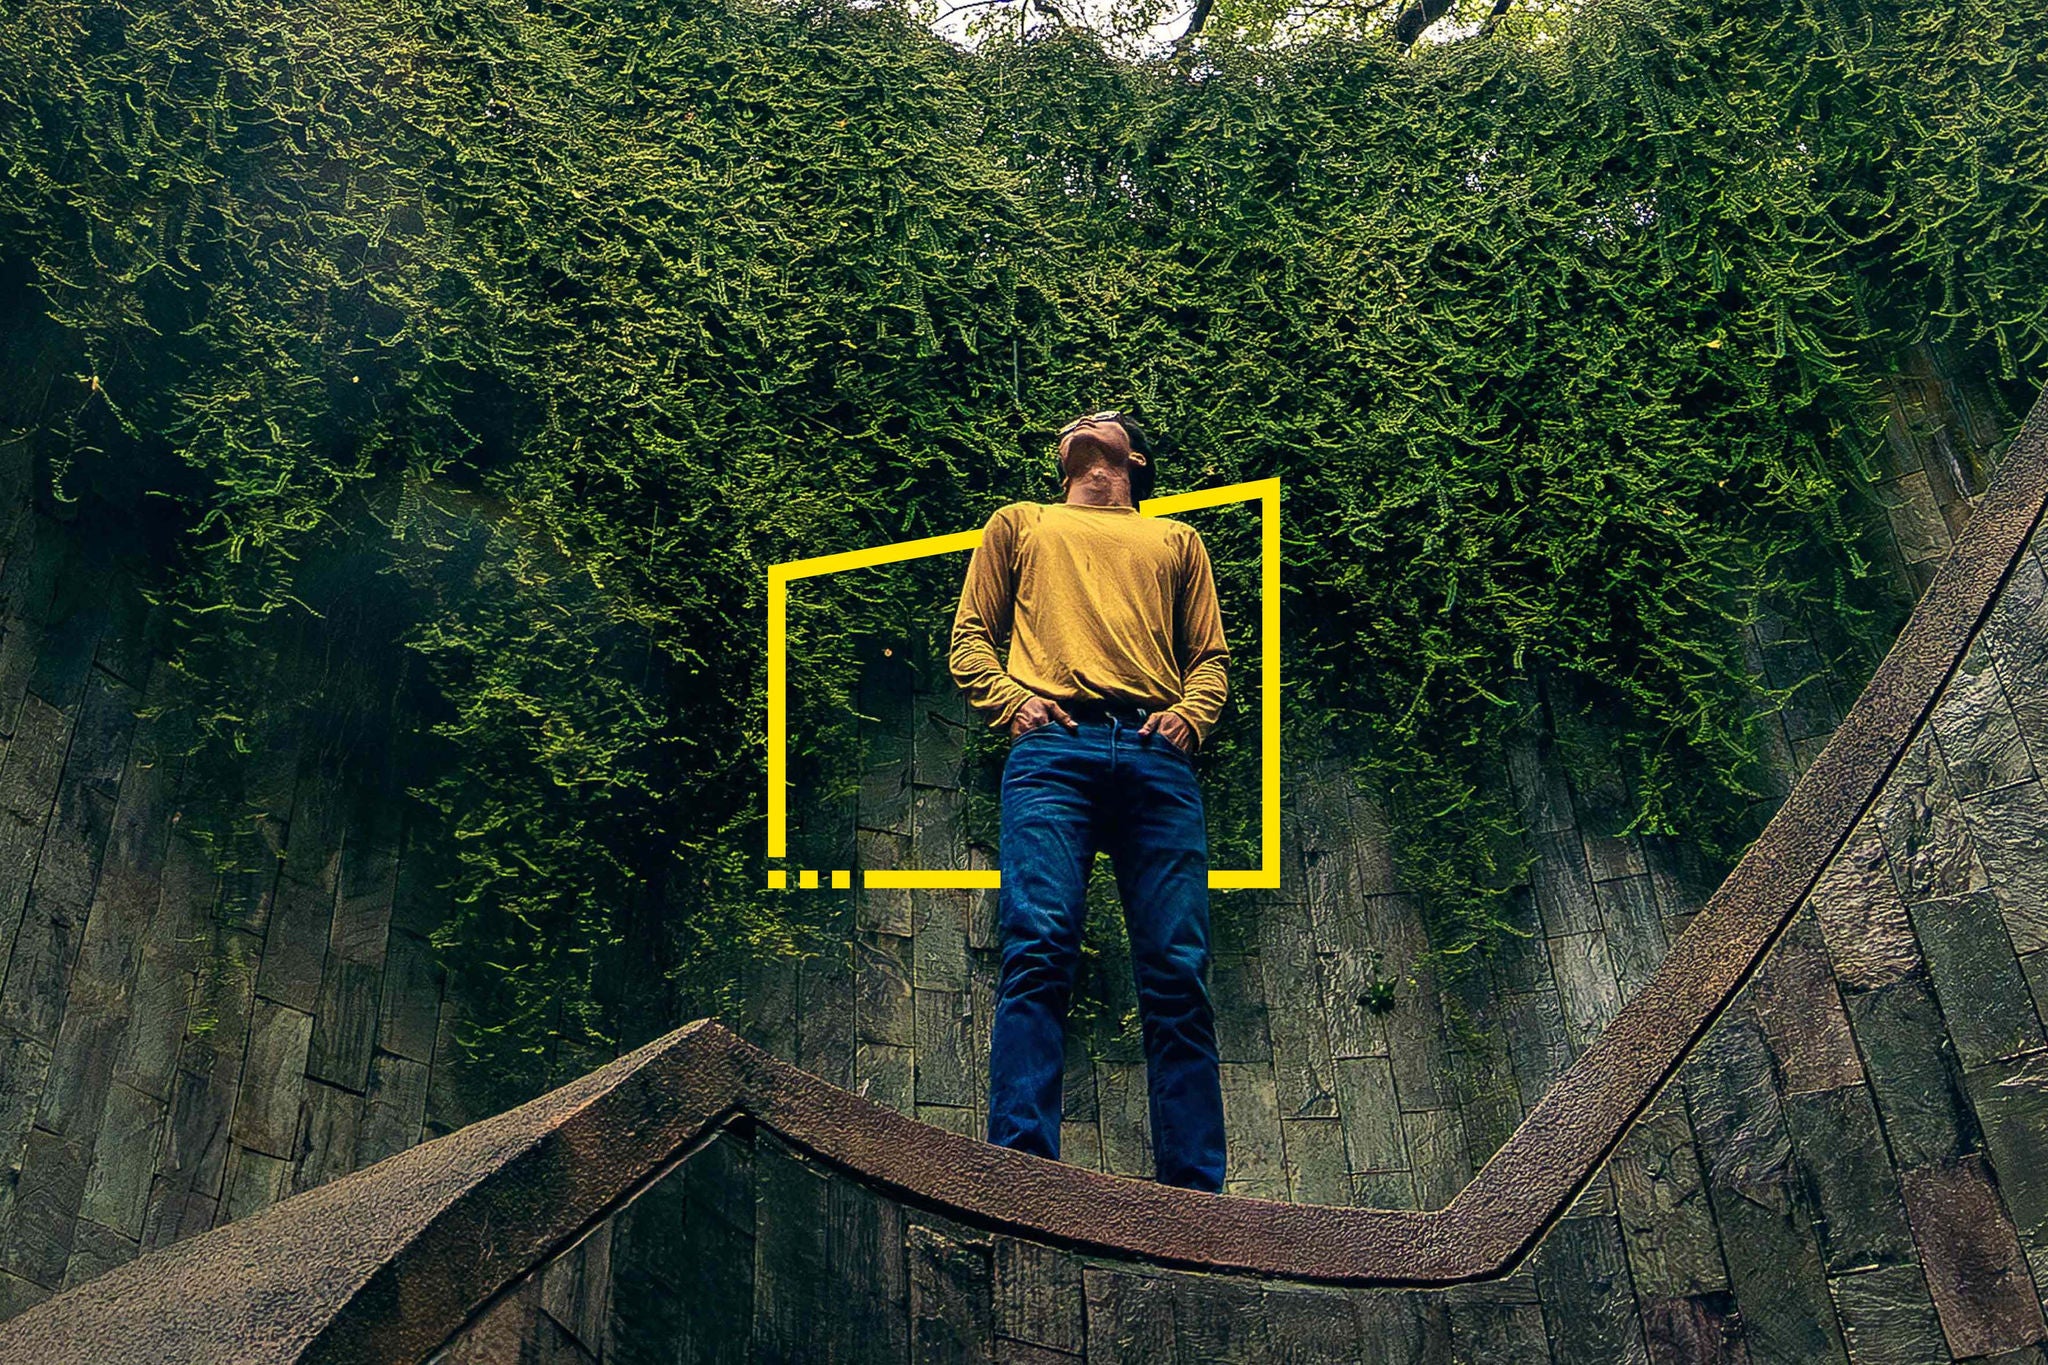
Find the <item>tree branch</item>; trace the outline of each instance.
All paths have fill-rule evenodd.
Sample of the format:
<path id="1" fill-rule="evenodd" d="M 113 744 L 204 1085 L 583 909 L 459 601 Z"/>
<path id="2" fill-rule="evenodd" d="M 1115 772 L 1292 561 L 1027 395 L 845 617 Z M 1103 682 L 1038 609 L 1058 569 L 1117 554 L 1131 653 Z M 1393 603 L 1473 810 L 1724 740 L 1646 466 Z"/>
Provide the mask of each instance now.
<path id="1" fill-rule="evenodd" d="M 1448 13 L 1454 4 L 1454 0 L 1421 0 L 1418 4 L 1412 6 L 1405 4 L 1395 18 L 1394 33 L 1397 44 L 1404 50 L 1411 46 L 1429 26 Z"/>
<path id="2" fill-rule="evenodd" d="M 1212 13 L 1214 0 L 1196 0 L 1188 25 L 1176 39 L 1173 46 L 1173 55 L 1177 58 L 1185 55 L 1193 41 L 1205 25 Z"/>

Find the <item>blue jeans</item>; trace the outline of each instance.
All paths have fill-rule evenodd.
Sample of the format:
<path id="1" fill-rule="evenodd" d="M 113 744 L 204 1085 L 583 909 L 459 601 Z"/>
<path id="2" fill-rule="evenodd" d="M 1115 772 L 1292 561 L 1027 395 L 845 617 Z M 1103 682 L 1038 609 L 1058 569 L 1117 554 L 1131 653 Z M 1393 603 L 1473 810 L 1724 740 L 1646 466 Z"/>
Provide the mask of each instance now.
<path id="1" fill-rule="evenodd" d="M 1162 735 L 1140 736 L 1136 724 L 1114 718 L 1080 721 L 1076 731 L 1054 721 L 1015 738 L 1002 777 L 1000 840 L 1002 958 L 991 1035 L 988 1142 L 1056 1159 L 1059 1153 L 1065 1024 L 1079 960 L 1088 873 L 1098 849 L 1109 853 L 1116 876 L 1132 952 L 1147 1069 L 1155 1177 L 1161 1183 L 1219 1192 L 1225 1169 L 1225 1138 L 1209 975 L 1208 854 L 1204 805 L 1193 759 Z"/>

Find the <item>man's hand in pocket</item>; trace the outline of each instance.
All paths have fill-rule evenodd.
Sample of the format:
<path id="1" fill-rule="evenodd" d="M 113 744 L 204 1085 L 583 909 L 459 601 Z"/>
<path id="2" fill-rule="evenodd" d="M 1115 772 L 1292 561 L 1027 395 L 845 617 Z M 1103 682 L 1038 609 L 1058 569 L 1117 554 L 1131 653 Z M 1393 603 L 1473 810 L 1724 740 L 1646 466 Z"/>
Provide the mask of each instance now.
<path id="1" fill-rule="evenodd" d="M 1156 711 L 1149 714 L 1140 729 L 1140 734 L 1159 733 L 1184 752 L 1192 754 L 1196 743 L 1196 738 L 1191 724 L 1175 711 Z"/>
<path id="2" fill-rule="evenodd" d="M 1010 721 L 1008 733 L 1014 738 L 1040 726 L 1056 722 L 1065 725 L 1070 731 L 1077 729 L 1077 722 L 1056 702 L 1041 697 L 1033 696 L 1020 705 Z"/>

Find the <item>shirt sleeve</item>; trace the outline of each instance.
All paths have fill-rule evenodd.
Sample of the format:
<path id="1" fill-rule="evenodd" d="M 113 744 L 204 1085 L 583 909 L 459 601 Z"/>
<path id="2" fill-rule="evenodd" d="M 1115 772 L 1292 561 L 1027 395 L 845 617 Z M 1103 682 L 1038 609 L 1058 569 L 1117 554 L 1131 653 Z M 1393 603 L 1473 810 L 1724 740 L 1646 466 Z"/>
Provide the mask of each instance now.
<path id="1" fill-rule="evenodd" d="M 1200 534 L 1191 530 L 1187 540 L 1182 579 L 1176 605 L 1176 643 L 1183 676 L 1181 700 L 1169 708 L 1192 726 L 1199 750 L 1221 713 L 1228 695 L 1226 670 L 1229 653 L 1225 640 L 1210 558 Z"/>
<path id="2" fill-rule="evenodd" d="M 972 707 L 991 716 L 990 728 L 1005 728 L 1021 704 L 1034 694 L 1006 672 L 997 651 L 997 641 L 1010 635 L 1014 605 L 1016 528 L 1012 517 L 999 509 L 986 524 L 982 540 L 972 553 L 951 633 L 948 670 Z"/>

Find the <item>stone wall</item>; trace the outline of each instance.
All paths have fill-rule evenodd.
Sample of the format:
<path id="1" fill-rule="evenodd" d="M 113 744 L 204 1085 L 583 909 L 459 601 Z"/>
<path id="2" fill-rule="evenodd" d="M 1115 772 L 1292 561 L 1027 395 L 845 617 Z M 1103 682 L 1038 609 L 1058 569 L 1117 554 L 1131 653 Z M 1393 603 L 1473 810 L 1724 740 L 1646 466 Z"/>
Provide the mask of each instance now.
<path id="1" fill-rule="evenodd" d="M 151 571 L 101 511 L 37 503 L 24 469 L 0 467 L 0 1318 L 134 1255 L 235 1218 L 482 1115 L 466 1102 L 451 1037 L 460 1002 L 447 992 L 426 940 L 445 908 L 395 778 L 357 753 L 411 722 L 388 708 L 384 735 L 291 735 L 255 759 L 239 796 L 267 852 L 254 870 L 219 873 L 197 842 L 182 805 L 198 797 L 139 714 L 163 687 L 158 630 L 139 589 Z M 1391 878 L 1383 822 L 1337 764 L 1289 753 L 1279 893 L 1248 896 L 1212 981 L 1221 1016 L 1231 1153 L 1230 1190 L 1274 1199 L 1433 1208 L 1452 1196 L 1652 966 L 1711 886 L 1688 848 L 1677 842 L 1613 838 L 1622 792 L 1569 782 L 1539 722 L 1502 759 L 1540 860 L 1521 906 L 1527 946 L 1446 1000 L 1426 976 L 1407 981 L 1424 943 L 1413 905 Z M 979 1136 L 985 1123 L 987 1024 L 995 984 L 994 896 L 978 893 L 803 893 L 839 897 L 845 952 L 802 961 L 758 963 L 741 1019 L 753 1041 L 833 1081 L 942 1127 Z M 1688 1134 L 1694 1114 L 1658 1111 L 1553 1239 L 1608 1277 L 1625 1260 L 1652 1339 L 1662 1312 L 1707 1328 L 1733 1313 L 1726 1223 L 1684 1223 L 1701 1198 L 1628 1175 L 1629 1151 L 1651 1168 L 1732 1161 L 1732 1192 L 1758 1162 Z M 811 814 L 801 845 L 823 867 L 990 865 L 990 852 L 967 844 L 963 753 L 968 718 L 950 690 L 921 696 L 882 682 L 865 700 L 879 759 L 853 807 Z M 1998 428 L 1986 407 L 1928 369 L 1904 380 L 1884 488 L 1899 549 L 1891 571 L 1921 587 L 1983 481 Z M 882 1211 L 858 1214 L 860 1246 L 926 1258 L 904 1263 L 906 1340 L 980 1339 L 975 1266 L 1070 1266 L 1048 1249 L 1003 1250 L 986 1235 L 915 1216 L 803 1170 L 773 1186 Z M 1071 1047 L 1063 1157 L 1130 1177 L 1150 1174 L 1143 1055 L 1109 1024 L 1130 1004 L 1130 982 L 1102 979 L 1105 1025 Z M 2031 751 L 2013 737 L 2041 703 L 2027 685 L 1980 663 L 1916 768 L 1932 792 L 1943 744 L 1979 735 L 2004 745 L 1956 771 L 1994 817 L 2016 799 L 2013 778 Z M 600 1349 L 616 1313 L 652 1311 L 631 1287 L 641 1252 L 621 1257 L 620 1296 L 604 1274 L 610 1229 L 533 1293 L 550 1318 Z M 741 1258 L 701 1276 L 737 1276 L 794 1229 L 758 1194 L 699 1216 L 691 1254 Z M 1454 1306 L 1508 1343 L 1566 1311 L 1539 1299 L 1540 1276 L 1420 1303 Z M 1820 677 L 1798 691 L 1780 721 L 1788 783 L 1840 715 L 1854 684 Z M 1801 603 L 1755 637 L 1756 672 L 1788 687 L 1813 672 Z M 277 687 L 362 690 L 345 636 L 317 637 Z M 1094 1266 L 1090 1322 L 1118 1322 L 1126 1279 L 1133 1306 L 1177 1300 L 1129 1267 Z M 1873 996 L 1925 1026 L 1937 951 Z M 733 1322 L 687 1328 L 707 1341 L 747 1340 L 755 1333 L 755 1296 L 781 1293 L 773 1270 L 728 1304 Z M 803 1168 L 731 1139 L 681 1177 Z M 1371 954 L 1401 983 L 1400 1007 L 1379 1018 L 1358 1005 Z M 1080 1341 L 1065 1329 L 989 1317 L 991 1335 L 1018 1344 Z M 897 1279 L 876 1286 L 872 1317 L 893 1324 Z M 2044 942 L 2017 929 L 2036 981 Z M 1909 867 L 1940 855 L 1880 844 Z M 2025 1076 L 1990 1095 L 2032 1095 Z"/>
<path id="2" fill-rule="evenodd" d="M 8 512 L 0 586 L 0 1067 L 0 1318 L 147 1250 L 226 1222 L 472 1120 L 449 1083 L 442 978 L 426 939 L 446 903 L 409 845 L 393 780 L 344 779 L 347 755 L 298 735 L 251 762 L 239 812 L 259 834 L 254 870 L 218 872 L 181 805 L 196 796 L 144 712 L 166 682 L 141 585 L 146 572 L 119 517 L 103 507 L 54 507 L 30 496 L 25 468 L 8 466 L 0 503 Z M 345 635 L 278 685 L 319 690 L 348 668 Z"/>
<path id="3" fill-rule="evenodd" d="M 2046 1362 L 2042 1288 L 2048 1285 L 2048 658 L 2048 538 L 2038 532 L 1968 652 L 1864 818 L 1754 976 L 1526 1264 L 1501 1280 L 1440 1291 L 1345 1290 L 1253 1277 L 1173 1271 L 1052 1247 L 899 1203 L 751 1126 L 728 1132 L 479 1318 L 442 1361 L 988 1361 L 1752 1362 Z M 1469 1132 L 1430 1025 L 1395 1025 L 1347 1050 L 1284 1052 L 1279 1003 L 1268 999 L 1262 1037 L 1274 1052 L 1252 1105 L 1235 1084 L 1232 1183 L 1299 1199 L 1335 1190 L 1363 1203 L 1442 1202 L 1474 1156 L 1436 1131 Z M 1491 995 L 1512 1037 L 1559 1040 L 1511 1060 L 1519 1095 L 1538 1092 L 1599 1013 L 1572 1013 L 1561 941 L 1683 919 L 1662 912 L 1660 863 L 1647 855 L 1641 869 L 1536 889 L 1545 932 Z M 1276 946 L 1298 955 L 1252 981 L 1293 980 L 1386 925 L 1372 896 L 1319 902 L 1309 878 Z M 1289 1057 L 1294 1097 L 1318 1098 L 1303 1080 L 1328 1064 L 1336 1116 L 1294 1115 L 1272 1099 Z M 1106 1159 L 1142 1176 L 1141 1145 L 1104 1138 Z M 1600 890 L 1639 877 L 1654 911 Z M 1385 1076 L 1387 1101 L 1350 1077 Z M 1098 1065 L 1096 1124 L 1107 1130 Z M 1556 1010 L 1528 1001 L 1555 989 Z"/>

